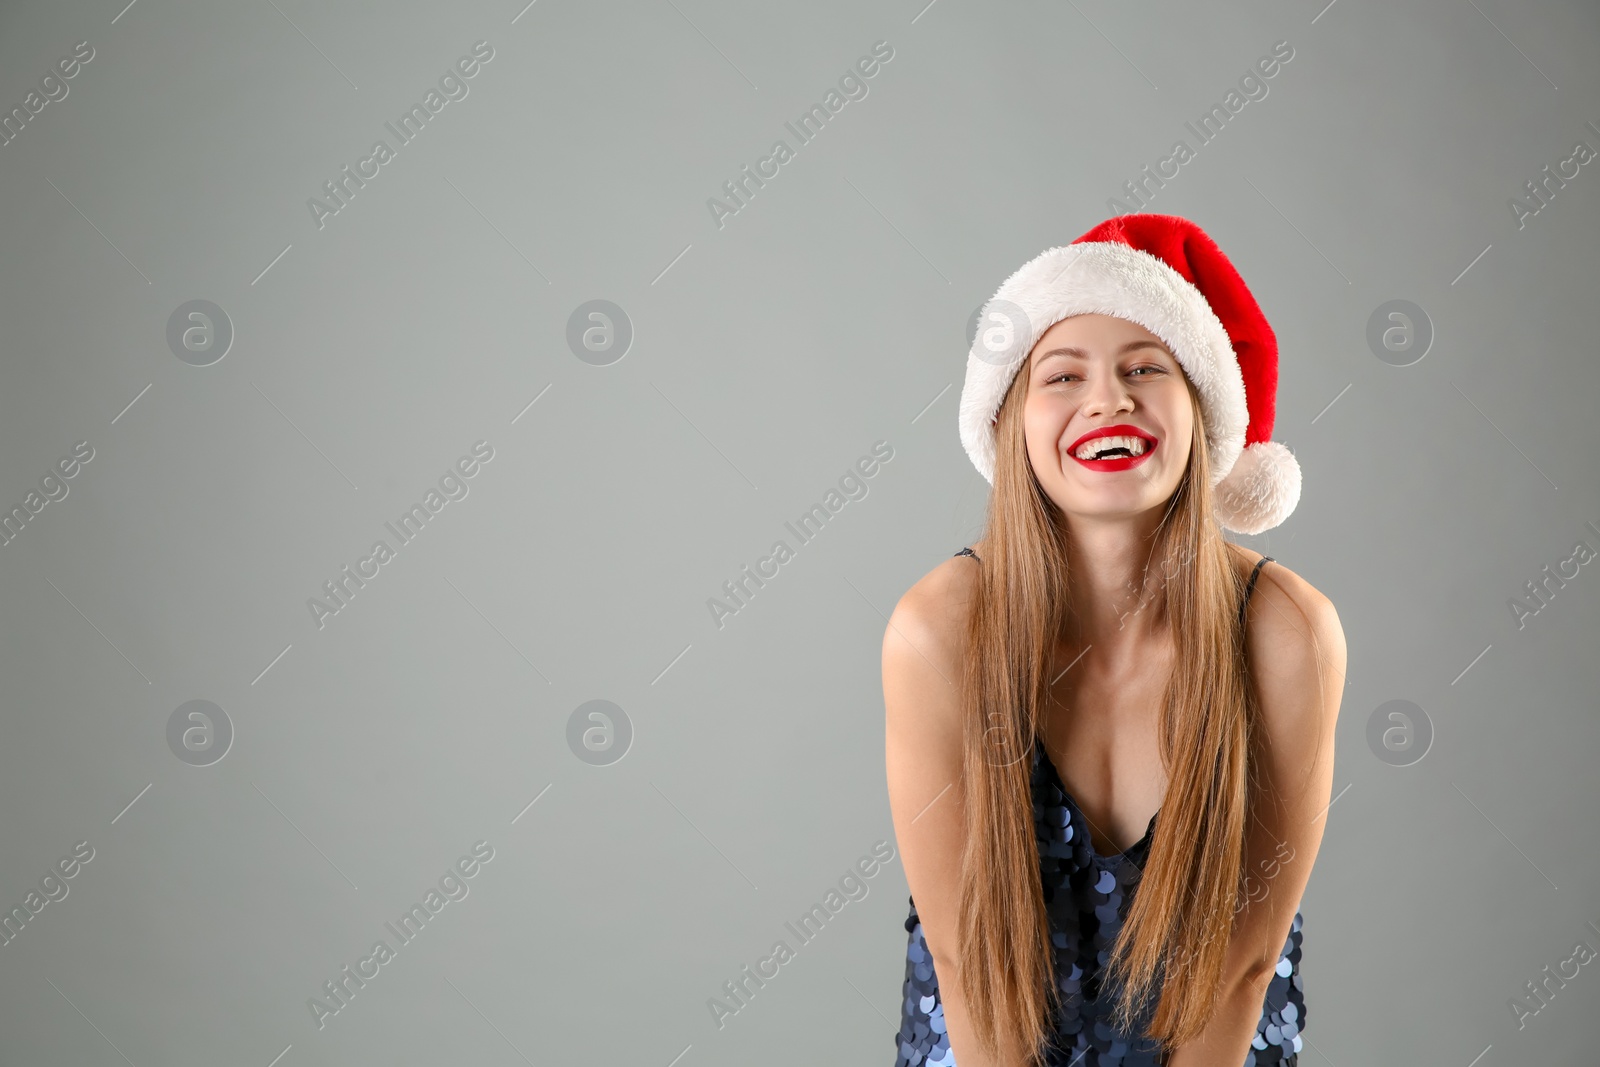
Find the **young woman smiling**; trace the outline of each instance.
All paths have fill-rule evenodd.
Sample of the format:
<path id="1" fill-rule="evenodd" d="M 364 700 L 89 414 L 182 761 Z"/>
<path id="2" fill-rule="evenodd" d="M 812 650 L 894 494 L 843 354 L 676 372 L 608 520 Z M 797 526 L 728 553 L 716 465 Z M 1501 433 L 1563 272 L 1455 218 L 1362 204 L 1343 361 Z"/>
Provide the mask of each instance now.
<path id="1" fill-rule="evenodd" d="M 963 446 L 993 487 L 983 537 L 933 569 L 902 596 L 883 637 L 887 778 L 895 829 L 912 894 L 898 1066 L 1137 1065 L 1216 1067 L 1297 1064 L 1306 1012 L 1299 970 L 1302 898 L 1318 849 L 1332 784 L 1333 740 L 1345 668 L 1345 639 L 1332 603 L 1287 566 L 1224 539 L 1222 529 L 1254 534 L 1283 522 L 1299 500 L 1300 468 L 1288 450 L 1271 439 L 1276 381 L 1276 338 L 1231 264 L 1195 224 L 1173 216 L 1133 215 L 1110 220 L 1021 267 L 994 295 L 969 358 L 960 415 Z"/>

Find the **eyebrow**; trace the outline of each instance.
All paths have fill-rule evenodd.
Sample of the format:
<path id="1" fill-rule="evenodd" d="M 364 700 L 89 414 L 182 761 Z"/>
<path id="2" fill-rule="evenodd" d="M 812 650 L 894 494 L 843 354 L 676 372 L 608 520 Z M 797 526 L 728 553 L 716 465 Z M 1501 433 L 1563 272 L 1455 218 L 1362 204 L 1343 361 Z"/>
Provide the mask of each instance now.
<path id="1" fill-rule="evenodd" d="M 1088 353 L 1082 348 L 1067 346 L 1053 349 L 1039 356 L 1035 362 L 1036 366 L 1053 357 L 1073 357 L 1084 359 L 1088 358 Z M 1164 346 L 1158 342 L 1147 340 L 1136 340 L 1125 343 L 1116 351 L 1119 356 L 1140 348 L 1154 348 L 1170 356 L 1173 354 Z"/>

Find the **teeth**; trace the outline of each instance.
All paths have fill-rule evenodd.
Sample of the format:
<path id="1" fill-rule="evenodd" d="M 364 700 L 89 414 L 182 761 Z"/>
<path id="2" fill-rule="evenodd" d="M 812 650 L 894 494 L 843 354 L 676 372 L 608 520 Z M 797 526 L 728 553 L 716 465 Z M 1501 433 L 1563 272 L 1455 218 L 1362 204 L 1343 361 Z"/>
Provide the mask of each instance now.
<path id="1" fill-rule="evenodd" d="M 1078 459 L 1093 460 L 1099 453 L 1119 447 L 1125 448 L 1134 456 L 1142 455 L 1146 450 L 1148 443 L 1142 438 L 1134 436 L 1113 436 L 1097 438 L 1088 442 L 1075 453 Z"/>

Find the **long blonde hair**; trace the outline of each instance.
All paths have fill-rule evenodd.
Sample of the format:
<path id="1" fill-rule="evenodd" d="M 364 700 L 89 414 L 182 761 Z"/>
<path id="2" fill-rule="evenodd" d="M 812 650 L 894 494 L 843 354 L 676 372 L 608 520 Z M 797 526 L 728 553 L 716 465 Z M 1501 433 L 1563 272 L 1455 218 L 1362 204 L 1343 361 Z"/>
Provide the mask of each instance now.
<path id="1" fill-rule="evenodd" d="M 1173 634 L 1175 654 L 1160 719 L 1160 752 L 1169 780 L 1146 864 L 1103 975 L 1102 989 L 1119 989 L 1114 1023 L 1129 1029 L 1152 996 L 1160 996 L 1146 1033 L 1169 1048 L 1195 1038 L 1212 1014 L 1243 876 L 1246 821 L 1250 801 L 1251 741 L 1258 712 L 1248 679 L 1238 607 L 1246 589 L 1212 511 L 1208 461 L 1196 392 L 1188 385 L 1195 426 L 1187 470 L 1154 537 L 1139 604 L 1156 612 Z M 959 684 L 965 717 L 963 751 L 967 837 L 961 861 L 959 974 L 970 1024 L 980 1045 L 1033 1049 L 1031 1064 L 1041 1063 L 1052 1014 L 1060 1005 L 1041 881 L 1031 793 L 1032 758 L 1058 637 L 1066 623 L 1069 582 L 1067 539 L 1058 508 L 1042 489 L 1027 459 L 1023 412 L 1029 374 L 1024 363 L 998 412 L 996 468 Z"/>

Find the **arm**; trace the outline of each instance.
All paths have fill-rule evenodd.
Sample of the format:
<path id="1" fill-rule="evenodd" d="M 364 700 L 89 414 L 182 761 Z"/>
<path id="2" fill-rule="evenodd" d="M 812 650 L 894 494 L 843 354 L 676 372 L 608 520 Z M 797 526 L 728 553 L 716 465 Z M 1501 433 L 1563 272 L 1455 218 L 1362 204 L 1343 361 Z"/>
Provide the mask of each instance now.
<path id="1" fill-rule="evenodd" d="M 1213 1020 L 1197 1039 L 1175 1050 L 1169 1067 L 1237 1067 L 1246 1059 L 1277 960 L 1286 941 L 1320 845 L 1332 785 L 1335 727 L 1345 681 L 1346 649 L 1343 631 L 1332 603 L 1293 573 L 1281 568 L 1263 571 L 1251 609 L 1248 640 L 1252 679 L 1261 707 L 1262 735 L 1258 752 L 1262 799 L 1247 829 L 1246 850 L 1249 895 L 1235 922 L 1224 965 L 1223 982 Z"/>
<path id="2" fill-rule="evenodd" d="M 1015 1053 L 1000 1059 L 975 1046 L 958 977 L 958 899 L 961 850 L 965 839 L 962 770 L 962 726 L 955 685 L 959 648 L 959 613 L 940 607 L 949 600 L 933 592 L 932 574 L 903 596 L 891 618 L 884 636 L 882 665 L 886 720 L 886 764 L 889 798 L 899 851 L 934 966 L 951 1049 L 958 1067 L 1010 1067 L 1023 1061 Z"/>

